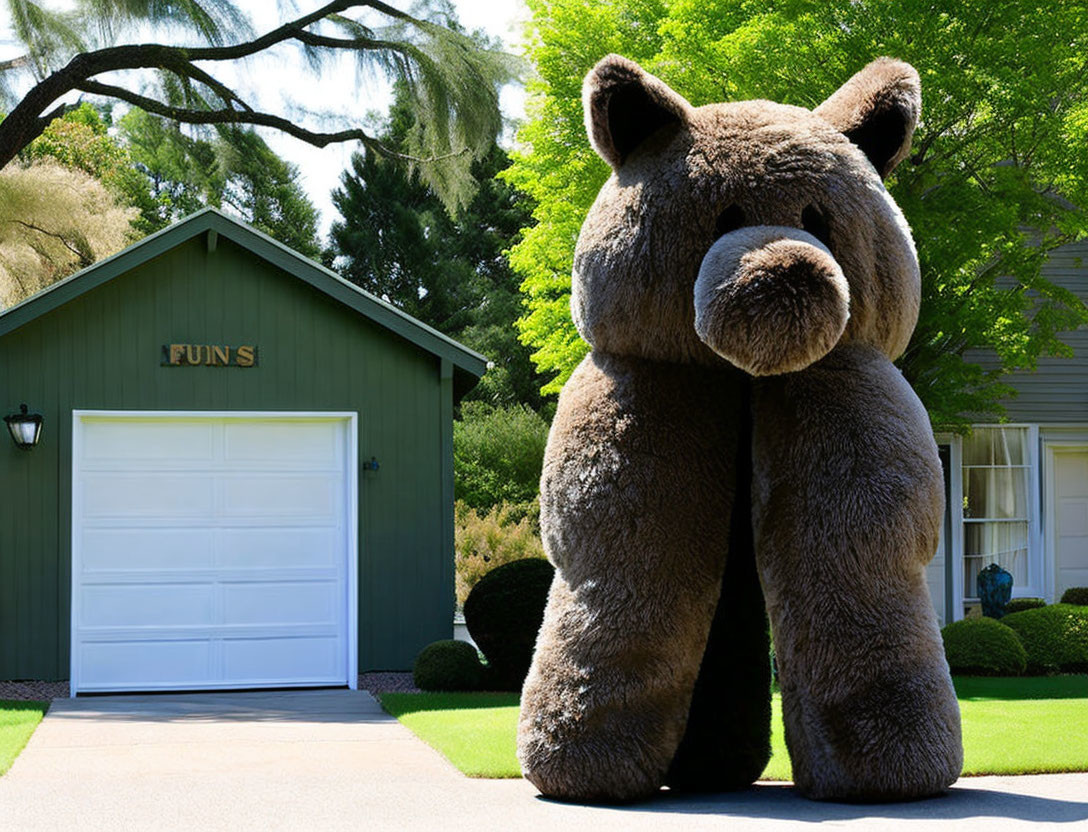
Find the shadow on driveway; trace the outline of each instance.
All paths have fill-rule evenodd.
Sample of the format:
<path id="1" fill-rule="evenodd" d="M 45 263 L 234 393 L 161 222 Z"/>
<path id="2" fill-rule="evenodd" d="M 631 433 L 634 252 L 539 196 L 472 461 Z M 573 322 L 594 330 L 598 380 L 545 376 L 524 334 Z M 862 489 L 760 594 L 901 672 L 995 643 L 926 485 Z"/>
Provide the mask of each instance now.
<path id="1" fill-rule="evenodd" d="M 369 693 L 344 689 L 290 690 L 281 689 L 243 692 L 157 693 L 117 696 L 83 696 L 73 699 L 57 699 L 52 702 L 48 713 L 51 720 L 92 720 L 100 722 L 187 722 L 287 723 L 291 722 L 352 724 L 392 720 Z"/>
<path id="2" fill-rule="evenodd" d="M 855 804 L 811 801 L 798 794 L 788 783 L 762 783 L 735 793 L 702 795 L 661 793 L 661 797 L 645 803 L 609 807 L 614 810 L 635 815 L 691 815 L 772 819 L 811 823 L 871 820 L 876 825 L 880 820 L 911 821 L 963 820 L 984 817 L 1022 820 L 1031 822 L 1084 823 L 1088 818 L 1088 793 L 1075 795 L 1084 800 L 1068 800 L 996 790 L 995 780 L 1003 780 L 1020 787 L 1041 781 L 1031 777 L 985 778 L 990 788 L 977 788 L 970 785 L 973 778 L 962 779 L 948 793 L 934 798 L 886 804 Z M 1082 789 L 1088 782 L 1083 774 L 1077 780 Z M 538 797 L 541 803 L 555 803 L 545 798 Z"/>

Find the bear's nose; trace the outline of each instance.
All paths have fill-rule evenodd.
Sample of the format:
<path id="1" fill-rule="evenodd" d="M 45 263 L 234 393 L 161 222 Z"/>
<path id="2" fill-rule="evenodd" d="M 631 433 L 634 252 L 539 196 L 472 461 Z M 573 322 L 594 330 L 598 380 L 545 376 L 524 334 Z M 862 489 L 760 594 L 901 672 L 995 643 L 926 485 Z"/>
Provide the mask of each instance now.
<path id="1" fill-rule="evenodd" d="M 849 288 L 841 268 L 827 247 L 810 233 L 796 228 L 779 226 L 752 226 L 738 229 L 720 238 L 704 257 L 695 286 L 695 325 L 698 335 L 710 348 L 743 370 L 757 376 L 778 374 L 803 369 L 827 354 L 842 337 L 849 315 Z"/>

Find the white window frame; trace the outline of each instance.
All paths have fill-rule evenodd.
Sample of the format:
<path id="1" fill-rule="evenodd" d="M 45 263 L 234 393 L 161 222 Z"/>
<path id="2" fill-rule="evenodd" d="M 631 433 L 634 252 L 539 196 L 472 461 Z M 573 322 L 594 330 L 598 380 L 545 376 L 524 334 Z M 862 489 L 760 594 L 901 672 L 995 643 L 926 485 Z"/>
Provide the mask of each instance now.
<path id="1" fill-rule="evenodd" d="M 1028 510 L 1028 567 L 1029 585 L 1013 585 L 1013 597 L 1043 597 L 1046 586 L 1046 569 L 1041 526 L 1041 487 L 1039 425 L 1034 423 L 978 423 L 971 426 L 972 431 L 979 429 L 1027 429 L 1026 445 L 1028 480 L 1027 506 Z M 955 478 L 953 482 L 953 526 L 958 529 L 957 537 L 957 567 L 954 572 L 956 586 L 954 593 L 957 600 L 955 620 L 963 619 L 968 599 L 976 600 L 973 595 L 967 595 L 964 584 L 966 520 L 963 515 L 963 491 L 962 438 L 957 437 L 958 454 L 954 448 L 953 456 L 957 458 L 959 464 L 954 464 Z M 972 518 L 977 522 L 986 518 Z"/>
<path id="2" fill-rule="evenodd" d="M 941 520 L 941 534 L 944 539 L 945 574 L 944 579 L 945 587 L 944 596 L 940 599 L 943 612 L 942 620 L 946 624 L 958 619 L 957 612 L 962 617 L 962 539 L 962 535 L 956 531 L 960 528 L 962 511 L 962 487 L 960 480 L 962 449 L 962 438 L 956 434 L 946 433 L 935 433 L 935 441 L 938 446 L 949 447 L 948 466 L 948 502 Z"/>
<path id="3" fill-rule="evenodd" d="M 959 434 L 939 437 L 938 442 L 950 445 L 950 482 L 948 511 L 950 516 L 949 526 L 952 540 L 947 541 L 945 556 L 951 559 L 952 598 L 953 609 L 946 612 L 946 621 L 958 621 L 965 617 L 964 580 L 963 482 L 962 477 L 963 439 Z"/>

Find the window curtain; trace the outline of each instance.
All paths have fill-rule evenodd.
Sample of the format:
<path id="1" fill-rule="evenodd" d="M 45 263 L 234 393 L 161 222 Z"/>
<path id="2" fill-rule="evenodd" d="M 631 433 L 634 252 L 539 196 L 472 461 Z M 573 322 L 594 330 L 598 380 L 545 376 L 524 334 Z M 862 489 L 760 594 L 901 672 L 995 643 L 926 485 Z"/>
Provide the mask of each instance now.
<path id="1" fill-rule="evenodd" d="M 976 597 L 978 572 L 993 562 L 1012 573 L 1015 588 L 1027 586 L 1030 581 L 1028 543 L 1028 488 L 1029 480 L 1027 430 L 1022 428 L 976 428 L 964 444 L 964 469 L 965 597 Z"/>

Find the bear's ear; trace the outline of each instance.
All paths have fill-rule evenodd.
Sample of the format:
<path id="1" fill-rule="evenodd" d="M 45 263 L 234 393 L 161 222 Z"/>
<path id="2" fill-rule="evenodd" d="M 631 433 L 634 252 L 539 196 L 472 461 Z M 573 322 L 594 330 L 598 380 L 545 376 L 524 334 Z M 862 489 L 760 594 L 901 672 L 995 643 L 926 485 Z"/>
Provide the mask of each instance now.
<path id="1" fill-rule="evenodd" d="M 908 63 L 888 58 L 879 58 L 860 71 L 813 111 L 841 132 L 863 151 L 882 178 L 886 178 L 909 151 L 912 135 L 920 114 L 921 98 L 919 75 Z"/>
<path id="2" fill-rule="evenodd" d="M 657 78 L 647 73 L 634 62 L 615 54 L 604 57 L 586 76 L 583 87 L 583 100 L 587 133 L 595 150 L 614 169 L 618 169 L 635 149 L 652 134 L 666 125 L 684 122 L 691 107 L 687 101 Z"/>

